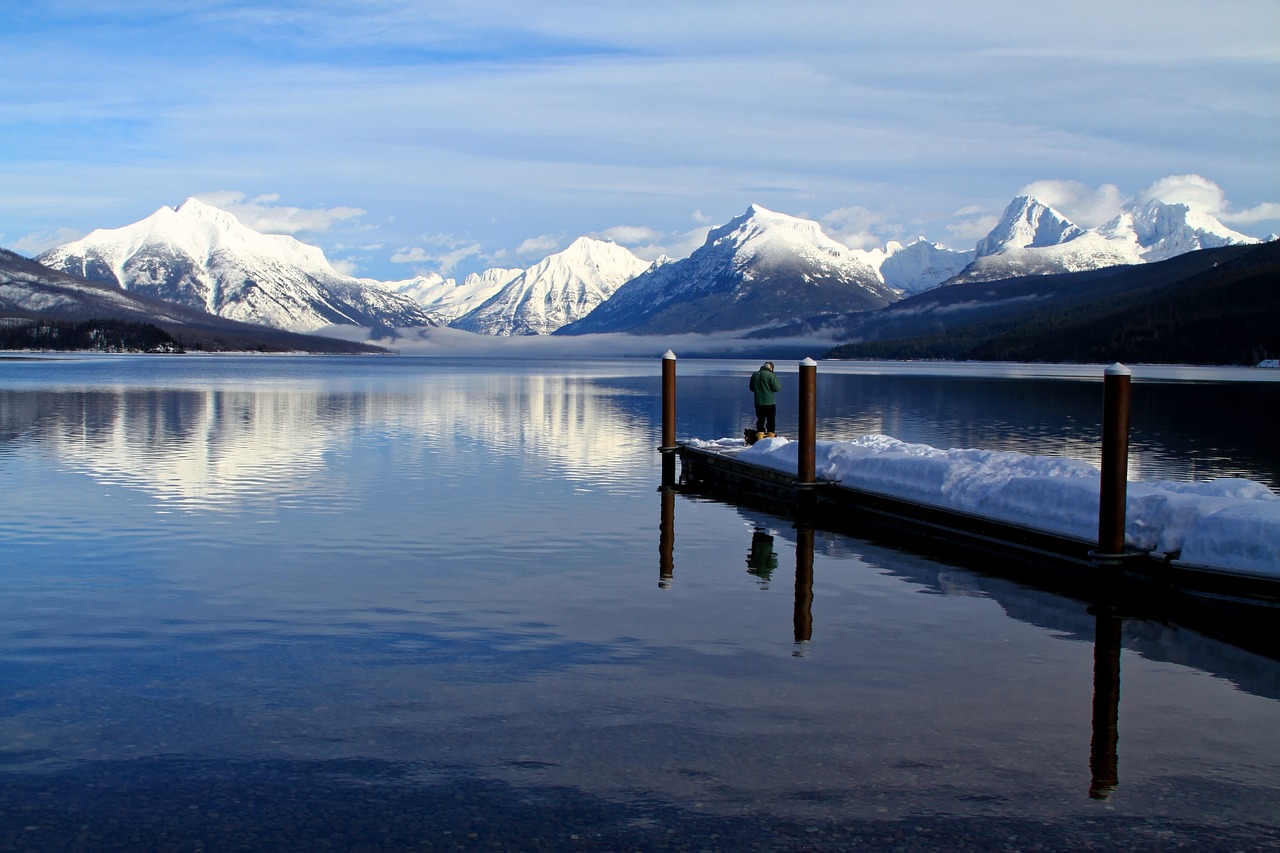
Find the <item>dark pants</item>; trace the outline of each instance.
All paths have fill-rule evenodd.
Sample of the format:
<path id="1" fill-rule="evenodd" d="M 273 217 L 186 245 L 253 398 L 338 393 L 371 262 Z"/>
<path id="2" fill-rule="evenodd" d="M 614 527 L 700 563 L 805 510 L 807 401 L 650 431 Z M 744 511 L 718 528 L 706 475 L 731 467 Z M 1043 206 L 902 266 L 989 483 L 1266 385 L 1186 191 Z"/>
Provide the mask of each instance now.
<path id="1" fill-rule="evenodd" d="M 756 418 L 756 432 L 767 432 L 771 433 L 775 432 L 776 404 L 772 405 L 763 405 L 755 404 Z"/>

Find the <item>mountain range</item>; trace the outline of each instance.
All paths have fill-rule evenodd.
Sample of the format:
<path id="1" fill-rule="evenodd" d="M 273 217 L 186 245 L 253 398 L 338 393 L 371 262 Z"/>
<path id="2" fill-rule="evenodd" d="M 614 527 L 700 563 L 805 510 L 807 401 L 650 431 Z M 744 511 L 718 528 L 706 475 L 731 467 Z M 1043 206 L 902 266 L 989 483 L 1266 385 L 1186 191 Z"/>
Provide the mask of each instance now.
<path id="1" fill-rule="evenodd" d="M 191 198 L 126 227 L 102 230 L 44 253 L 37 260 L 48 267 L 133 294 L 152 296 L 224 318 L 289 330 L 394 339 L 400 330 L 443 325 L 491 335 L 570 335 L 600 332 L 647 334 L 682 332 L 730 332 L 818 326 L 848 315 L 872 317 L 905 298 L 954 285 L 1151 263 L 1203 248 L 1259 242 L 1183 205 L 1151 201 L 1133 207 L 1096 229 L 1084 229 L 1032 196 L 1021 196 L 1011 201 L 997 225 L 970 251 L 958 251 L 921 239 L 870 250 L 853 250 L 825 235 L 818 223 L 752 205 L 740 216 L 709 232 L 704 244 L 685 259 L 645 262 L 618 244 L 584 237 L 527 269 L 496 268 L 455 281 L 433 273 L 394 283 L 357 278 L 335 271 L 319 249 L 285 236 L 259 234 L 228 213 Z"/>
<path id="2" fill-rule="evenodd" d="M 1165 260 L 1054 275 L 1039 275 L 942 287 L 900 301 L 880 312 L 824 319 L 823 333 L 845 342 L 826 353 L 829 358 L 907 358 L 965 360 L 1219 364 L 1255 364 L 1280 354 L 1280 241 L 1188 251 Z M 814 334 L 811 328 L 782 328 L 777 334 Z"/>
<path id="3" fill-rule="evenodd" d="M 17 327 L 47 322 L 81 322 L 108 320 L 157 326 L 187 350 L 337 353 L 387 353 L 386 349 L 328 336 L 308 335 L 221 318 L 200 309 L 125 290 L 113 284 L 93 281 L 46 267 L 37 262 L 0 248 L 0 325 Z"/>

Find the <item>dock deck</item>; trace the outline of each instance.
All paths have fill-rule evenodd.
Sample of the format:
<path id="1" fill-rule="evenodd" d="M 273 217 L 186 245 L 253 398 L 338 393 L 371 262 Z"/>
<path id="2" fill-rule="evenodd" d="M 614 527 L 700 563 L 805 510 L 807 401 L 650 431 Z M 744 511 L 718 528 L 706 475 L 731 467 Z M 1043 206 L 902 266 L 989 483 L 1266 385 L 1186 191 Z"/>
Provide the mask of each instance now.
<path id="1" fill-rule="evenodd" d="M 1173 621 L 1219 635 L 1228 630 L 1232 640 L 1280 660 L 1280 577 L 1187 564 L 1160 554 L 1131 551 L 1118 558 L 1097 558 L 1096 543 L 957 510 L 860 489 L 850 483 L 820 480 L 802 484 L 796 476 L 743 461 L 734 450 L 676 445 L 675 452 L 681 463 L 679 488 L 735 503 L 750 504 L 807 525 L 884 541 L 952 559 L 959 558 L 978 569 L 1095 602 L 1105 599 L 1130 612 Z"/>

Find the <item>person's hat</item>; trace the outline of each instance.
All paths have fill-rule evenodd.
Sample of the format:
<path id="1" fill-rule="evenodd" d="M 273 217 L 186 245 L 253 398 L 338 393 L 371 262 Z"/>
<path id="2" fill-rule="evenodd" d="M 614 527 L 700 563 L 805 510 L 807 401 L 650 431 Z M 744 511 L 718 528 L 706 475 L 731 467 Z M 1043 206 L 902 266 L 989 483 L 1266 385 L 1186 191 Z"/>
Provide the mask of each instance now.
<path id="1" fill-rule="evenodd" d="M 774 365 L 770 360 L 764 363 L 763 367 L 767 369 L 772 372 L 774 369 Z"/>

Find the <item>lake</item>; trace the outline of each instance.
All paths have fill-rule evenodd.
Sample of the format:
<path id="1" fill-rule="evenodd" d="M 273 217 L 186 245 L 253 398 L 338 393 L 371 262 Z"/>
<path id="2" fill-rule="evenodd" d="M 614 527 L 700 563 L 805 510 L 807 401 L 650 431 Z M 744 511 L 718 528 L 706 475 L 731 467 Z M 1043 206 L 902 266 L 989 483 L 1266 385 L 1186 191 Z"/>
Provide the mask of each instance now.
<path id="1" fill-rule="evenodd" d="M 0 849 L 11 850 L 718 850 L 987 849 L 1254 850 L 1280 843 L 1280 663 L 1175 625 L 1132 618 L 889 543 L 796 528 L 789 519 L 690 494 L 660 493 L 660 360 L 577 361 L 419 358 L 121 356 L 0 360 L 0 465 L 6 496 L 0 519 Z M 818 438 L 882 432 L 907 441 L 1074 456 L 1098 462 L 1101 368 L 822 363 L 818 367 Z M 1280 455 L 1272 419 L 1280 407 L 1280 371 L 1135 367 L 1131 479 L 1248 477 L 1280 490 Z M 745 381 L 757 362 L 680 359 L 676 426 L 679 438 L 737 436 L 753 420 Z M 779 433 L 795 434 L 795 364 L 780 363 Z"/>

